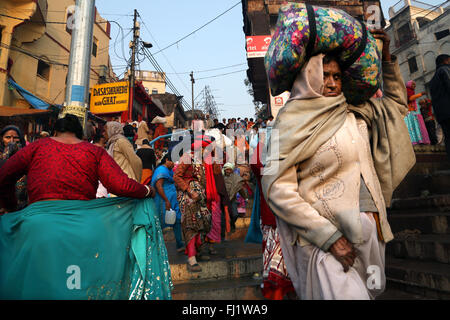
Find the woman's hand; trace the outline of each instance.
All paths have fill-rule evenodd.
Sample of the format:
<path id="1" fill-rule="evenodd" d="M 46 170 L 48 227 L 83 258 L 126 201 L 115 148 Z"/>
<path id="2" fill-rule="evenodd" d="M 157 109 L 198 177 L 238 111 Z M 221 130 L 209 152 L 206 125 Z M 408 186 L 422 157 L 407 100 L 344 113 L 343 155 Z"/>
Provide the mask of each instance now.
<path id="1" fill-rule="evenodd" d="M 356 258 L 357 254 L 353 246 L 345 237 L 341 237 L 331 246 L 329 250 L 334 257 L 341 263 L 344 269 L 344 272 L 347 272 L 352 265 L 353 267 L 354 261 Z"/>
<path id="2" fill-rule="evenodd" d="M 377 39 L 382 40 L 383 44 L 382 55 L 382 60 L 388 62 L 392 61 L 391 60 L 390 47 L 390 38 L 388 34 L 382 29 L 372 29 L 374 30 L 370 30 L 370 31 L 375 39 Z"/>
<path id="3" fill-rule="evenodd" d="M 169 201 L 166 201 L 165 203 L 166 211 L 170 210 L 171 209 L 171 205 Z"/>
<path id="4" fill-rule="evenodd" d="M 153 198 L 156 194 L 156 193 L 155 189 L 151 186 L 147 186 L 149 187 L 149 193 L 147 197 Z"/>

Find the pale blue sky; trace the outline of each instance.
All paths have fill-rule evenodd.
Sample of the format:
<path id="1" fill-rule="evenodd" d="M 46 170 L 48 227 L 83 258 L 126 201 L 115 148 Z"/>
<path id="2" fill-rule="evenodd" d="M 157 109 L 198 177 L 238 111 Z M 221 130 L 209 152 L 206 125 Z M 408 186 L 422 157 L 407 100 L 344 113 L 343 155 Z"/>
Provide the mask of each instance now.
<path id="1" fill-rule="evenodd" d="M 241 71 L 248 68 L 245 47 L 245 36 L 243 32 L 243 24 L 242 5 L 240 4 L 199 31 L 173 46 L 155 55 L 157 61 L 179 92 L 184 96 L 186 101 L 191 105 L 191 85 L 189 72 L 194 71 L 195 78 L 209 77 L 239 71 L 232 74 L 196 81 L 194 91 L 195 97 L 207 84 L 211 89 L 219 108 L 221 118 L 240 117 L 254 117 L 254 107 L 251 96 L 247 92 L 244 82 L 246 71 Z M 117 21 L 127 34 L 132 26 L 134 8 L 137 9 L 145 24 L 141 24 L 141 40 L 153 43 L 152 54 L 177 41 L 233 6 L 239 0 L 195 0 L 191 1 L 181 0 L 97 0 L 96 5 L 101 15 L 106 19 Z M 125 57 L 129 59 L 129 50 L 128 45 L 131 39 L 131 33 L 121 42 L 122 34 L 115 42 L 119 29 L 113 22 L 110 55 L 117 74 L 123 73 L 125 61 L 118 57 L 125 53 Z M 388 18 L 387 9 L 399 0 L 381 0 L 384 14 Z M 155 70 L 149 61 L 145 59 L 140 66 L 141 70 Z M 425 2 L 434 5 L 444 2 L 444 0 L 421 0 Z M 195 72 L 214 69 L 228 66 L 235 66 L 230 68 L 199 73 Z M 114 50 L 114 41 L 116 45 Z"/>

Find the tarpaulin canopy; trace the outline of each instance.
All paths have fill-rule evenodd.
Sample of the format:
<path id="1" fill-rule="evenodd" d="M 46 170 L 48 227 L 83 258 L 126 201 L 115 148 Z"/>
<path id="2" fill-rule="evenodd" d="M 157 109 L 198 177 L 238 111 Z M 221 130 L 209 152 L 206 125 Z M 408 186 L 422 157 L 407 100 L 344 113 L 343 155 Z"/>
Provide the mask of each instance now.
<path id="1" fill-rule="evenodd" d="M 38 98 L 34 95 L 20 86 L 15 82 L 11 79 L 8 79 L 8 84 L 17 90 L 20 95 L 25 99 L 36 109 L 44 110 L 48 109 L 50 105 L 47 103 Z"/>
<path id="2" fill-rule="evenodd" d="M 46 110 L 40 110 L 23 108 L 15 107 L 4 106 L 0 106 L 0 117 L 4 117 L 25 116 L 31 116 L 39 114 L 47 114 L 51 112 L 52 111 Z"/>

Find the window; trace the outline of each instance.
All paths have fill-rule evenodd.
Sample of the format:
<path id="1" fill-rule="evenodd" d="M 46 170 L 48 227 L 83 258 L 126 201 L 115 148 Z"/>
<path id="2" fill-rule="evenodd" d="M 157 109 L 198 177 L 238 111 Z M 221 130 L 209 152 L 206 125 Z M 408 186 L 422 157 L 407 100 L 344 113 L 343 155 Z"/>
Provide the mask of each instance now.
<path id="1" fill-rule="evenodd" d="M 92 53 L 92 55 L 95 57 L 97 57 L 98 43 L 98 38 L 97 40 L 94 36 L 93 40 Z"/>
<path id="2" fill-rule="evenodd" d="M 436 40 L 439 40 L 449 35 L 450 33 L 449 29 L 445 29 L 447 30 L 440 31 L 435 33 Z"/>
<path id="3" fill-rule="evenodd" d="M 50 65 L 45 62 L 41 60 L 38 61 L 37 75 L 46 80 L 49 80 L 50 70 Z"/>
<path id="4" fill-rule="evenodd" d="M 398 46 L 400 46 L 408 42 L 413 39 L 413 34 L 410 27 L 409 23 L 407 23 L 401 27 L 397 30 L 398 40 L 399 38 Z"/>
<path id="5" fill-rule="evenodd" d="M 431 21 L 431 20 L 425 17 L 419 17 L 416 19 L 419 25 L 419 28 L 422 28 L 423 27 Z"/>
<path id="6" fill-rule="evenodd" d="M 408 59 L 408 62 L 410 73 L 414 73 L 414 72 L 418 71 L 417 60 L 416 62 L 416 57 L 413 57 Z"/>
<path id="7" fill-rule="evenodd" d="M 152 89 L 152 94 L 158 94 L 158 90 L 156 89 Z"/>

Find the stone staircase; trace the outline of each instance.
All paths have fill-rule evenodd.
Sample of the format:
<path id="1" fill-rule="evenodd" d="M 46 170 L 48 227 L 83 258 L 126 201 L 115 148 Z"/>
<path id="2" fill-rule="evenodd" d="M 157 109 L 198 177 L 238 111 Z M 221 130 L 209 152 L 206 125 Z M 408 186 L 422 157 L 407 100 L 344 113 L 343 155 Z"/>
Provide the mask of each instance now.
<path id="1" fill-rule="evenodd" d="M 260 244 L 250 244 L 244 242 L 250 222 L 251 208 L 251 203 L 249 203 L 247 213 L 245 217 L 239 218 L 236 222 L 236 231 L 228 236 L 226 241 L 219 244 L 215 244 L 214 249 L 219 253 L 216 255 L 210 255 L 211 261 L 198 261 L 203 271 L 198 273 L 192 273 L 187 270 L 187 259 L 184 253 L 177 253 L 172 231 L 169 232 L 164 235 L 171 268 L 172 279 L 174 284 L 173 299 L 176 300 L 259 300 L 264 299 L 261 293 L 262 273 L 262 248 Z"/>
<path id="2" fill-rule="evenodd" d="M 386 247 L 386 267 L 387 287 L 386 294 L 379 298 L 384 299 L 393 292 L 398 292 L 400 296 L 409 294 L 409 299 L 450 299 L 450 164 L 443 153 L 417 153 L 417 163 L 396 191 L 392 205 L 388 212 L 388 219 L 395 237 Z"/>
<path id="3" fill-rule="evenodd" d="M 376 300 L 405 300 L 450 299 L 450 164 L 442 152 L 423 152 L 417 154 L 417 163 L 395 192 L 392 205 L 388 212 L 388 219 L 396 238 L 386 245 L 386 274 L 387 280 L 386 291 Z M 244 243 L 244 239 L 250 222 L 251 204 L 249 204 L 246 216 L 237 220 L 235 233 L 229 236 L 226 242 L 214 245 L 218 253 L 207 262 L 199 262 L 203 269 L 201 273 L 189 273 L 186 267 L 187 258 L 183 253 L 177 253 L 172 233 L 164 234 L 168 251 L 174 285 L 173 300 L 262 300 L 261 290 L 262 258 L 261 245 Z"/>

